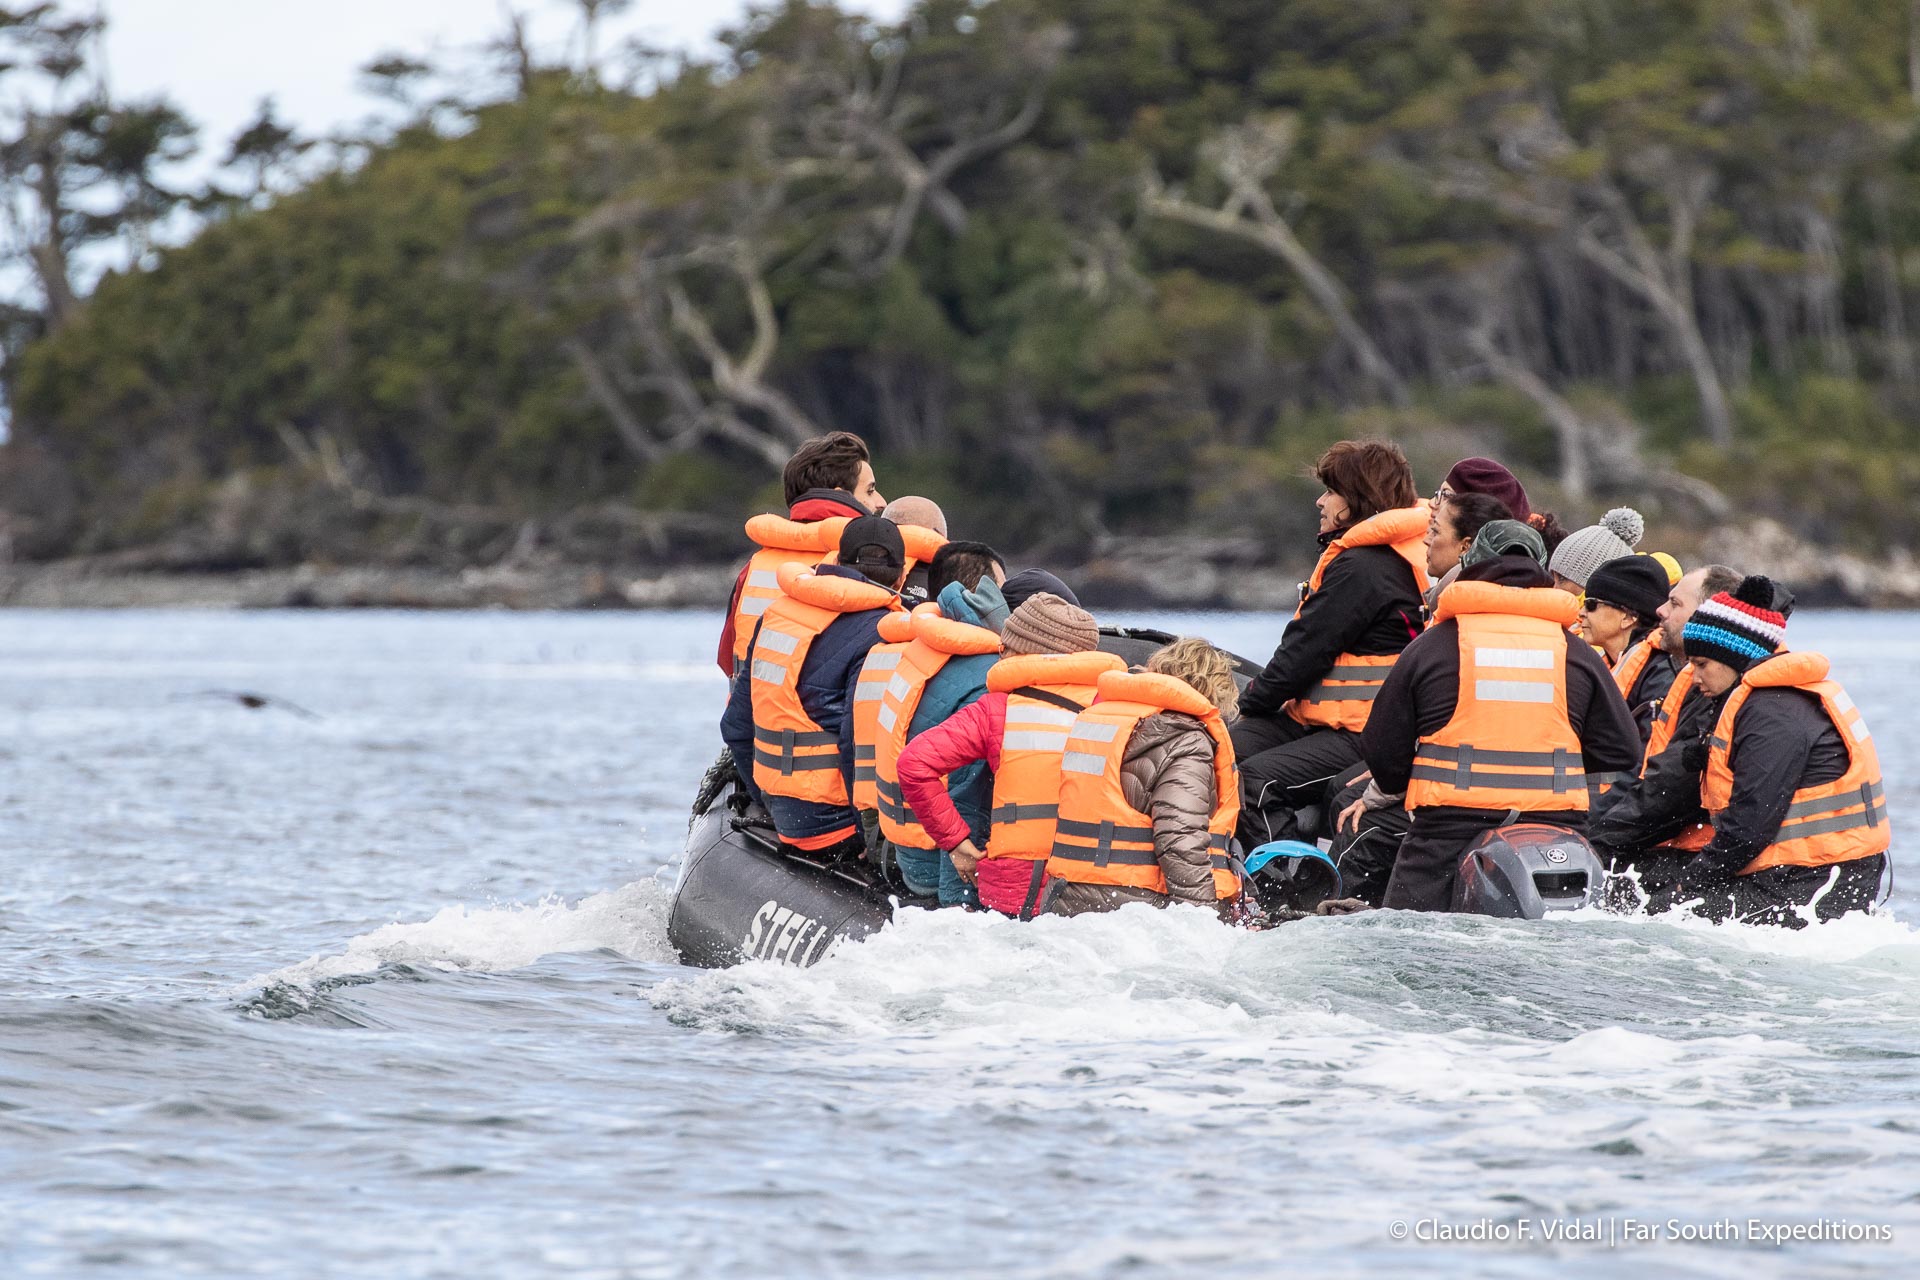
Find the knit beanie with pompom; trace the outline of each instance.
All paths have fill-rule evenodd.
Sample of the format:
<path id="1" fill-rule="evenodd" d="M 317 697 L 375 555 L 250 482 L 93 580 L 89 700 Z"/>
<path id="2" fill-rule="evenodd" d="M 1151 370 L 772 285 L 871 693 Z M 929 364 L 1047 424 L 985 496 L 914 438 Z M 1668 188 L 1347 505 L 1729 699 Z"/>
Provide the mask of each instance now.
<path id="1" fill-rule="evenodd" d="M 1767 577 L 1756 575 L 1746 577 L 1733 592 L 1720 592 L 1697 607 L 1683 630 L 1682 643 L 1686 656 L 1717 660 L 1741 673 L 1785 647 L 1786 617 L 1775 608 L 1775 584 Z"/>
<path id="2" fill-rule="evenodd" d="M 1644 519 L 1633 509 L 1622 507 L 1609 510 L 1596 525 L 1580 529 L 1568 535 L 1555 550 L 1548 566 L 1549 570 L 1585 588 L 1593 572 L 1602 564 L 1632 554 L 1644 534 Z"/>

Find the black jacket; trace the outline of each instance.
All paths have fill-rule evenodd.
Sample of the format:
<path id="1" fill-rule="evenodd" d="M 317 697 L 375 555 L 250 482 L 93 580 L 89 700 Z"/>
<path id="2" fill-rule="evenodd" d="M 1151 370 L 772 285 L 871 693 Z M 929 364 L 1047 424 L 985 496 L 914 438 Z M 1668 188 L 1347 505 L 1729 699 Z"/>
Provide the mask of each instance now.
<path id="1" fill-rule="evenodd" d="M 1663 650 L 1652 653 L 1647 664 L 1628 692 L 1625 699 L 1637 725 L 1643 748 L 1649 739 L 1655 714 L 1667 695 L 1679 671 L 1680 663 Z"/>
<path id="2" fill-rule="evenodd" d="M 1460 674 L 1458 625 L 1451 619 L 1435 625 L 1409 645 L 1390 671 L 1361 737 L 1361 750 L 1378 786 L 1387 793 L 1403 792 L 1408 785 L 1418 738 L 1438 732 L 1451 720 L 1457 708 Z M 1583 640 L 1569 634 L 1566 672 L 1568 717 L 1581 742 L 1584 767 L 1588 773 L 1630 771 L 1637 767 L 1642 748 L 1630 714 L 1601 656 Z M 1545 572 L 1521 557 L 1503 557 L 1474 567 L 1466 576 L 1506 586 L 1537 587 L 1550 584 Z"/>
<path id="3" fill-rule="evenodd" d="M 1589 819 L 1588 837 L 1603 856 L 1634 855 L 1661 844 L 1707 818 L 1699 796 L 1705 757 L 1699 748 L 1714 727 L 1727 696 L 1710 697 L 1696 684 L 1689 690 L 1679 710 L 1675 731 L 1666 749 L 1648 761 L 1642 777 L 1621 782 L 1596 801 Z"/>
<path id="4" fill-rule="evenodd" d="M 1716 818 L 1714 840 L 1686 864 L 1681 881 L 1683 888 L 1696 889 L 1729 881 L 1774 841 L 1797 789 L 1834 782 L 1844 775 L 1851 761 L 1840 734 L 1814 694 L 1790 688 L 1760 688 L 1751 692 L 1733 724 L 1730 749 L 1733 784 L 1729 807 Z M 1704 754 L 1695 752 L 1704 769 Z"/>
<path id="5" fill-rule="evenodd" d="M 1303 694 L 1323 679 L 1342 653 L 1369 656 L 1399 654 L 1421 630 L 1421 596 L 1411 567 L 1391 546 L 1381 545 L 1345 549 L 1328 567 L 1319 589 L 1306 599 L 1298 616 L 1285 629 L 1281 642 L 1263 672 L 1251 682 L 1240 699 L 1242 715 L 1272 716 L 1287 702 Z M 1324 535 L 1323 546 L 1337 535 Z"/>

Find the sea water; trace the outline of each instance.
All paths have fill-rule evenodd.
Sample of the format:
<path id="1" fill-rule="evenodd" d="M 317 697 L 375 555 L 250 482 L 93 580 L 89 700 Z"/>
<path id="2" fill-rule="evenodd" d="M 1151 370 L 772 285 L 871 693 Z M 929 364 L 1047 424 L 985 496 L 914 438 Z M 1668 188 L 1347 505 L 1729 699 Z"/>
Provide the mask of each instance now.
<path id="1" fill-rule="evenodd" d="M 10 612 L 0 623 L 0 1275 L 364 1277 L 1471 1275 L 1895 1275 L 1920 1267 L 1920 875 L 1902 870 L 1888 911 L 1799 932 L 1583 915 L 1534 923 L 1380 913 L 1238 933 L 1188 910 L 1018 924 L 977 914 L 917 912 L 807 971 L 761 962 L 718 973 L 681 968 L 665 940 L 665 910 L 694 785 L 713 756 L 724 685 L 714 664 L 715 618 L 689 614 Z M 1828 652 L 1877 736 L 1896 830 L 1920 830 L 1920 618 L 1804 613 L 1791 624 L 1796 645 Z M 1264 657 L 1284 623 L 1275 615 L 1131 617 Z"/>

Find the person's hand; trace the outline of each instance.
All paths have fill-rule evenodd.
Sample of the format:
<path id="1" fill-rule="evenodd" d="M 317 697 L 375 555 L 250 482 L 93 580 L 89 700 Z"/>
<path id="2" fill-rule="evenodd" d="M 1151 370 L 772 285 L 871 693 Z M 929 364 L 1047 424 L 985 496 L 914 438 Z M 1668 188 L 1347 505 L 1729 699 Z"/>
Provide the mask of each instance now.
<path id="1" fill-rule="evenodd" d="M 1363 795 L 1341 811 L 1336 820 L 1336 830 L 1340 832 L 1351 830 L 1357 832 L 1362 818 L 1369 810 Z"/>
<path id="2" fill-rule="evenodd" d="M 950 852 L 949 856 L 959 877 L 971 886 L 977 883 L 977 868 L 980 858 L 979 849 L 969 840 L 965 840 Z"/>
<path id="3" fill-rule="evenodd" d="M 1363 900 L 1350 898 L 1323 901 L 1315 907 L 1314 914 L 1320 916 L 1345 916 L 1371 910 L 1371 906 Z"/>

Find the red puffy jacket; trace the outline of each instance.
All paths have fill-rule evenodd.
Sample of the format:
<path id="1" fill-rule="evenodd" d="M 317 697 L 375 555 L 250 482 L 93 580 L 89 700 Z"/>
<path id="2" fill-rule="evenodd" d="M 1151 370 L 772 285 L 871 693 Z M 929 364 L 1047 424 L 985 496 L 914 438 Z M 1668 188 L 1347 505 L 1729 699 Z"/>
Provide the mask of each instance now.
<path id="1" fill-rule="evenodd" d="M 944 776 L 965 766 L 985 759 L 990 771 L 998 773 L 1008 697 L 1005 692 L 988 692 L 938 725 L 921 733 L 907 744 L 898 760 L 898 775 L 903 795 L 918 821 L 941 850 L 950 851 L 971 837 L 970 831 L 947 792 Z"/>

